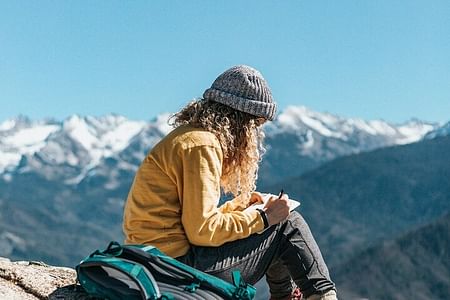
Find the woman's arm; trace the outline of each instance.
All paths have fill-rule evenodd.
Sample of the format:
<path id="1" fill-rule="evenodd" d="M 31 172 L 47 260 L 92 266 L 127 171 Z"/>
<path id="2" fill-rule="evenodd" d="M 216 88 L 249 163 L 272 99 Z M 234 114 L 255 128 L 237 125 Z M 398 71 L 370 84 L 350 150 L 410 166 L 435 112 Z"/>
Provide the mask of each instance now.
<path id="1" fill-rule="evenodd" d="M 253 233 L 258 232 L 264 229 L 264 223 L 258 211 L 245 211 L 228 210 L 235 204 L 231 203 L 220 209 L 217 207 L 220 196 L 220 180 L 222 167 L 221 156 L 221 149 L 213 146 L 196 146 L 182 151 L 182 164 L 183 174 L 181 203 L 182 201 L 182 221 L 187 237 L 192 244 L 206 246 L 219 246 L 226 242 L 244 238 Z"/>
<path id="2" fill-rule="evenodd" d="M 242 195 L 240 195 L 222 204 L 219 208 L 219 210 L 223 213 L 225 213 L 233 211 L 242 211 L 252 204 L 263 203 L 263 199 L 261 194 L 260 193 L 255 191 L 251 195 L 250 199 L 244 199 Z"/>

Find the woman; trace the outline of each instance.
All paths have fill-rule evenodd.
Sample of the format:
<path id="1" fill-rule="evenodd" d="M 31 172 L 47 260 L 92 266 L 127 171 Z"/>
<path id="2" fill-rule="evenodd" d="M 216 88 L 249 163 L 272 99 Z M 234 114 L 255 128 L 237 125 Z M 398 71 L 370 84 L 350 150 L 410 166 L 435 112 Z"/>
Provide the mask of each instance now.
<path id="1" fill-rule="evenodd" d="M 254 284 L 265 275 L 269 285 L 272 299 L 293 299 L 300 297 L 297 285 L 306 299 L 336 299 L 335 288 L 317 245 L 304 219 L 296 212 L 290 213 L 286 196 L 271 199 L 263 210 L 243 210 L 254 202 L 261 202 L 261 195 L 254 191 L 259 162 L 263 153 L 261 125 L 268 120 L 273 120 L 276 109 L 269 87 L 260 73 L 251 67 L 240 65 L 227 70 L 216 79 L 210 88 L 205 91 L 202 99 L 192 102 L 173 117 L 174 130 L 154 146 L 138 170 L 125 206 L 123 227 L 127 243 L 148 244 L 154 245 L 167 254 L 198 269 L 230 281 L 232 270 L 239 269 L 245 281 Z M 218 207 L 221 192 L 234 194 L 235 198 Z"/>

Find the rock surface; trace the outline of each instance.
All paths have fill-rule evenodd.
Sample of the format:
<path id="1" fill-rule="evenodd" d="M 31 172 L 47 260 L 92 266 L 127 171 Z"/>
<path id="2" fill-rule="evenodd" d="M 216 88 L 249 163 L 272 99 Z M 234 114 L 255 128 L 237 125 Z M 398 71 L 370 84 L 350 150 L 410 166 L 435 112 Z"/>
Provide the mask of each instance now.
<path id="1" fill-rule="evenodd" d="M 91 299 L 76 283 L 76 271 L 70 268 L 48 266 L 42 262 L 26 261 L 22 261 L 12 262 L 8 259 L 0 258 L 0 299 L 10 300 L 15 299 L 27 300 L 46 299 L 69 299 L 86 300 Z"/>

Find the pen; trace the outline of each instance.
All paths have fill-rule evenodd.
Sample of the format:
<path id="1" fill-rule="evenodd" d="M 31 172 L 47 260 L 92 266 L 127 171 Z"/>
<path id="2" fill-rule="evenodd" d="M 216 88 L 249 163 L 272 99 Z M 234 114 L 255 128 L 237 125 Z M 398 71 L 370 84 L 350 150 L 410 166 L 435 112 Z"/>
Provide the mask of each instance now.
<path id="1" fill-rule="evenodd" d="M 283 189 L 281 189 L 278 199 L 282 199 L 280 198 L 282 197 L 284 193 Z"/>

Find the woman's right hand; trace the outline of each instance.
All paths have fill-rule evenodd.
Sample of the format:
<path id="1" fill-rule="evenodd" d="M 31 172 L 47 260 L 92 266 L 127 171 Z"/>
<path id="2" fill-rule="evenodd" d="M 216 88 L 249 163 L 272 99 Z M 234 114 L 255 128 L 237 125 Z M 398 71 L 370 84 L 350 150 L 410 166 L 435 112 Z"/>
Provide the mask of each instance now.
<path id="1" fill-rule="evenodd" d="M 286 220 L 290 213 L 290 211 L 288 197 L 285 193 L 279 200 L 277 197 L 271 197 L 265 206 L 264 209 L 267 216 L 268 222 L 270 227 L 271 226 L 277 224 L 285 220 Z"/>

